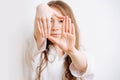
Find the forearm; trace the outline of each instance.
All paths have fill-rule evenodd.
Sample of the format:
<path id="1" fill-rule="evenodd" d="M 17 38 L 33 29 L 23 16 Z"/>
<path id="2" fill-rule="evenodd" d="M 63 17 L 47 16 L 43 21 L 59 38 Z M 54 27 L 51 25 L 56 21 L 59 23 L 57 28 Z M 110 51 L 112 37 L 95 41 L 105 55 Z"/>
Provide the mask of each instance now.
<path id="1" fill-rule="evenodd" d="M 85 54 L 83 53 L 82 53 L 76 49 L 74 47 L 74 49 L 68 52 L 68 54 L 72 60 L 72 62 L 76 68 L 82 72 L 83 74 L 86 70 L 87 66 L 87 59 Z"/>
<path id="2" fill-rule="evenodd" d="M 46 40 L 44 39 L 40 39 L 42 40 L 36 40 L 36 42 L 38 50 L 40 50 L 46 47 Z"/>

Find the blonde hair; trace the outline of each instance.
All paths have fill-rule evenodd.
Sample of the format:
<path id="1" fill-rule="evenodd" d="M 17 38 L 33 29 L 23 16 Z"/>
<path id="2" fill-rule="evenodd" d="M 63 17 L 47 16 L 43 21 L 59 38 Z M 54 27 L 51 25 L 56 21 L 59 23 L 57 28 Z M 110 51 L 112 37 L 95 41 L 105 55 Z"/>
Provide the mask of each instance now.
<path id="1" fill-rule="evenodd" d="M 52 7 L 57 9 L 62 12 L 63 15 L 65 16 L 69 16 L 71 18 L 71 22 L 74 23 L 75 27 L 75 36 L 76 34 L 75 47 L 77 49 L 79 49 L 79 34 L 78 30 L 79 30 L 74 16 L 72 11 L 70 7 L 64 2 L 59 0 L 60 1 L 50 1 L 48 4 L 49 7 Z M 40 77 L 42 71 L 45 67 L 43 69 L 42 65 L 45 64 L 46 64 L 47 67 L 48 58 L 47 54 L 49 50 L 49 47 L 47 47 L 51 44 L 52 44 L 47 38 L 47 43 L 46 50 L 41 53 L 41 55 L 44 55 L 45 56 L 43 60 L 42 58 L 41 64 L 37 67 L 36 72 L 37 70 L 37 75 L 36 80 L 40 80 L 40 79 L 41 75 Z M 71 63 L 72 62 L 70 57 L 68 55 L 65 59 L 64 66 L 66 70 L 65 71 L 65 76 L 67 80 L 75 80 L 77 79 L 73 76 L 72 75 L 70 72 L 69 67 L 69 66 Z"/>

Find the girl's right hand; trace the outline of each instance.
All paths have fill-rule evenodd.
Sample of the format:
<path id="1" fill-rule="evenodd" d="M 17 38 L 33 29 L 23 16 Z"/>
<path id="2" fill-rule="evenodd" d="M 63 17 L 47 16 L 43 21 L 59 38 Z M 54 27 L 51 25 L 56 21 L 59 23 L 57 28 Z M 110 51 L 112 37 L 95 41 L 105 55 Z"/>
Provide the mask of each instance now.
<path id="1" fill-rule="evenodd" d="M 48 37 L 50 33 L 50 19 L 48 18 L 42 17 L 37 18 L 35 19 L 34 32 L 34 37 L 36 41 L 38 49 L 40 49 L 41 45 L 42 47 L 44 43 Z"/>
<path id="2" fill-rule="evenodd" d="M 53 14 L 53 12 L 51 8 L 46 4 L 41 4 L 37 6 L 36 9 L 36 16 L 34 26 L 35 26 L 34 29 L 34 36 L 37 43 L 38 48 L 39 50 L 41 46 L 43 46 L 46 40 L 46 38 L 47 38 L 49 33 L 48 28 L 48 23 L 50 23 L 50 19 Z"/>

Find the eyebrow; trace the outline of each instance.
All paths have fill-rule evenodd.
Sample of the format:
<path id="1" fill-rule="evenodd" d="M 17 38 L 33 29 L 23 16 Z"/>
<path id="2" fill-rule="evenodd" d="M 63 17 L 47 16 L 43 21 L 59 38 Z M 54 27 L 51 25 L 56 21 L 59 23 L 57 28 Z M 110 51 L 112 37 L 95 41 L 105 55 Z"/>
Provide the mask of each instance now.
<path id="1" fill-rule="evenodd" d="M 52 15 L 51 19 L 54 19 L 55 18 L 59 20 L 65 20 L 61 18 L 56 17 L 58 16 Z"/>
<path id="2" fill-rule="evenodd" d="M 63 20 L 65 19 L 57 18 L 57 17 L 55 19 L 59 20 Z M 52 18 L 51 16 L 51 20 L 54 20 L 53 16 Z"/>

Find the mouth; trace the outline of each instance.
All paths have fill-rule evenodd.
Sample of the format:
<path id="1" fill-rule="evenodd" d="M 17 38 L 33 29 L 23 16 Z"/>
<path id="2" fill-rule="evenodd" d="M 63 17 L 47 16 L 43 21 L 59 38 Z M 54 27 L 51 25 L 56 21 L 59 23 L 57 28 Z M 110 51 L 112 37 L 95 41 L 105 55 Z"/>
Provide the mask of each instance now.
<path id="1" fill-rule="evenodd" d="M 57 37 L 61 34 L 51 34 L 51 36 Z"/>

